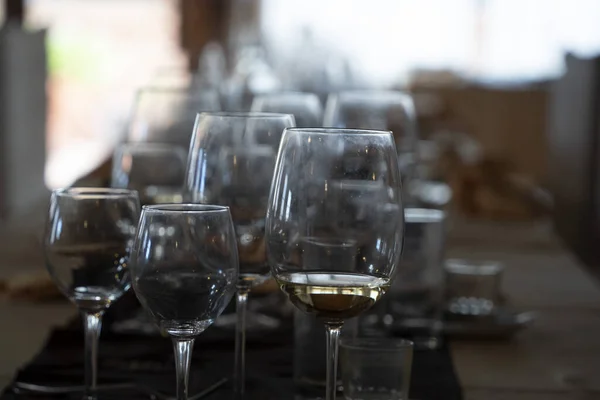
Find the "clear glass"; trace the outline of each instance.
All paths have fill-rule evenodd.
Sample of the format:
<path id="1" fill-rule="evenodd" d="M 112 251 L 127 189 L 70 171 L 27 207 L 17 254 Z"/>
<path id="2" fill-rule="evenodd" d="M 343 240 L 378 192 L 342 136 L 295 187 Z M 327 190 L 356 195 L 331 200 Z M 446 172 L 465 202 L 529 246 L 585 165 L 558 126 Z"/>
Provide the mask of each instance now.
<path id="1" fill-rule="evenodd" d="M 325 323 L 327 338 L 327 400 L 334 400 L 336 387 L 337 342 L 343 322 L 369 309 L 388 289 L 398 266 L 403 242 L 403 210 L 401 198 L 401 182 L 394 141 L 390 131 L 313 128 L 292 128 L 284 130 L 270 193 L 266 224 L 267 254 L 272 273 L 293 304 L 302 311 L 313 314 Z"/>
<path id="2" fill-rule="evenodd" d="M 195 115 L 201 111 L 217 111 L 221 110 L 218 92 L 210 89 L 201 90 L 194 86 L 189 87 L 181 86 L 168 87 L 163 85 L 158 85 L 150 87 L 143 88 L 138 91 L 130 123 L 128 142 L 144 142 L 167 143 L 179 146 L 188 151 Z"/>
<path id="3" fill-rule="evenodd" d="M 340 345 L 340 351 L 342 375 L 342 381 L 344 396 L 347 400 L 376 400 L 380 399 L 399 400 L 408 400 L 410 385 L 413 351 L 413 343 L 407 340 L 382 338 L 342 338 Z"/>
<path id="4" fill-rule="evenodd" d="M 445 250 L 446 227 L 445 222 L 445 212 L 437 209 L 411 208 L 405 208 L 405 240 L 402 261 L 403 266 L 402 270 L 398 275 L 385 300 L 387 314 L 384 318 L 384 323 L 393 325 L 394 333 L 401 337 L 411 339 L 417 347 L 436 348 L 441 344 L 441 338 L 444 286 L 444 277 L 443 266 Z"/>
<path id="5" fill-rule="evenodd" d="M 290 114 L 294 115 L 297 127 L 314 127 L 321 126 L 323 115 L 323 108 L 321 102 L 316 94 L 299 92 L 282 92 L 260 95 L 255 97 L 251 107 L 251 111 L 258 112 L 272 112 Z"/>
<path id="6" fill-rule="evenodd" d="M 96 398 L 96 361 L 98 342 L 103 312 L 129 289 L 130 283 L 128 265 L 140 208 L 137 192 L 128 190 L 92 188 L 72 188 L 53 191 L 51 196 L 48 220 L 46 226 L 44 244 L 46 265 L 52 278 L 59 288 L 79 309 L 84 319 L 85 339 L 85 398 Z"/>
<path id="7" fill-rule="evenodd" d="M 177 379 L 177 400 L 185 400 L 188 396 L 188 377 L 194 338 L 208 328 L 223 311 L 233 296 L 238 276 L 238 257 L 234 231 L 228 207 L 204 205 L 183 204 L 178 205 L 166 205 L 144 206 L 131 255 L 131 269 L 133 288 L 144 309 L 151 314 L 161 331 L 172 338 L 174 347 Z"/>
<path id="8" fill-rule="evenodd" d="M 114 153 L 111 180 L 111 187 L 135 189 L 140 195 L 141 203 L 145 205 L 183 202 L 183 188 L 187 158 L 187 151 L 178 146 L 153 143 L 129 143 L 118 146 Z"/>
<path id="9" fill-rule="evenodd" d="M 237 303 L 236 349 L 234 372 L 234 390 L 239 399 L 243 396 L 245 379 L 244 360 L 246 308 L 247 297 L 251 287 L 264 282 L 269 276 L 270 271 L 267 263 L 264 236 L 265 217 L 270 185 L 273 174 L 277 150 L 283 130 L 294 125 L 294 119 L 292 115 L 269 113 L 203 113 L 198 115 L 190 148 L 186 178 L 186 195 L 195 203 L 224 205 L 230 208 L 236 232 L 240 262 Z"/>
<path id="10" fill-rule="evenodd" d="M 332 94 L 328 98 L 325 110 L 323 125 L 327 127 L 362 129 L 372 129 L 389 130 L 393 132 L 399 158 L 399 164 L 404 184 L 408 183 L 415 177 L 416 171 L 418 138 L 417 121 L 413 99 L 409 94 L 398 91 L 358 90 L 354 91 L 344 91 Z"/>
<path id="11" fill-rule="evenodd" d="M 494 261 L 481 261 L 454 259 L 450 259 L 445 261 L 446 295 L 447 307 L 450 312 L 455 314 L 477 316 L 483 316 L 493 314 L 501 303 L 501 280 L 504 267 L 500 262 Z"/>

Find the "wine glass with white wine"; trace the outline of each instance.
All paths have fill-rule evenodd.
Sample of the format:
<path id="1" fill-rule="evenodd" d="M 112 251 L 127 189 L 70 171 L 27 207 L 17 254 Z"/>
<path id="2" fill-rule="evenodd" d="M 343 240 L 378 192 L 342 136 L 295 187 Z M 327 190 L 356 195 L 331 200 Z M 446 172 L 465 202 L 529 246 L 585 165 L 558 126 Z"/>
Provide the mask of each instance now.
<path id="1" fill-rule="evenodd" d="M 355 317 L 368 309 L 385 294 L 396 271 L 403 246 L 403 210 L 401 198 L 401 182 L 394 140 L 390 131 L 316 128 L 287 128 L 282 137 L 270 193 L 266 222 L 267 255 L 271 270 L 280 287 L 298 309 L 316 316 L 325 323 L 327 336 L 327 379 L 326 400 L 335 400 L 338 338 L 345 320 Z"/>

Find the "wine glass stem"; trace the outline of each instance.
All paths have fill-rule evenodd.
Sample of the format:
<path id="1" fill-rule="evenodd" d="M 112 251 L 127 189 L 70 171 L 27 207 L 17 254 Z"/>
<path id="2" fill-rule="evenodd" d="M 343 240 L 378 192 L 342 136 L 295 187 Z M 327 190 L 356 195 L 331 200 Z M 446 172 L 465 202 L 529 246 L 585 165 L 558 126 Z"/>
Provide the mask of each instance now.
<path id="1" fill-rule="evenodd" d="M 97 372 L 97 359 L 98 343 L 101 330 L 103 311 L 97 312 L 82 311 L 84 321 L 85 341 L 85 386 L 84 399 L 92 400 L 96 398 Z"/>
<path id="2" fill-rule="evenodd" d="M 335 400 L 337 388 L 337 376 L 338 354 L 338 343 L 341 330 L 343 323 L 335 322 L 337 323 L 325 323 L 326 331 L 326 341 L 327 339 L 326 348 L 327 359 L 326 370 L 326 400 Z"/>
<path id="3" fill-rule="evenodd" d="M 247 302 L 248 300 L 249 287 L 241 285 L 238 285 L 237 291 L 236 306 L 237 321 L 236 326 L 235 352 L 234 375 L 234 399 L 239 400 L 244 397 L 245 385 L 245 346 Z"/>
<path id="4" fill-rule="evenodd" d="M 194 339 L 192 338 L 173 338 L 173 343 L 175 356 L 177 387 L 177 400 L 187 400 L 188 396 L 189 367 L 190 368 Z"/>

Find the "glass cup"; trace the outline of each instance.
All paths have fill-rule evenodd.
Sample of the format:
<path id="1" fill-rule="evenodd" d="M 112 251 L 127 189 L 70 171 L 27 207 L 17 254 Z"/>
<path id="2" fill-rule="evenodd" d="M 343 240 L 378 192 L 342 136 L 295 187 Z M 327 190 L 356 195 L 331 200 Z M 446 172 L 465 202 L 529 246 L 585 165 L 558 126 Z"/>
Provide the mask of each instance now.
<path id="1" fill-rule="evenodd" d="M 445 214 L 442 210 L 418 208 L 406 208 L 405 213 L 405 243 L 402 263 L 403 267 L 393 284 L 385 301 L 387 314 L 384 318 L 384 324 L 393 324 L 395 333 L 413 340 L 418 347 L 437 348 L 440 343 L 442 323 L 444 284 L 443 261 L 445 238 Z"/>
<path id="2" fill-rule="evenodd" d="M 500 290 L 503 267 L 501 263 L 493 261 L 487 261 L 479 262 L 456 259 L 450 259 L 445 262 L 446 280 L 446 298 L 448 310 L 453 314 L 480 316 L 489 315 L 493 313 L 498 305 L 501 297 Z"/>
<path id="3" fill-rule="evenodd" d="M 413 343 L 403 339 L 377 338 L 342 338 L 340 345 L 340 352 L 343 392 L 346 400 L 373 400 L 377 399 L 396 400 L 408 400 L 413 354 Z"/>

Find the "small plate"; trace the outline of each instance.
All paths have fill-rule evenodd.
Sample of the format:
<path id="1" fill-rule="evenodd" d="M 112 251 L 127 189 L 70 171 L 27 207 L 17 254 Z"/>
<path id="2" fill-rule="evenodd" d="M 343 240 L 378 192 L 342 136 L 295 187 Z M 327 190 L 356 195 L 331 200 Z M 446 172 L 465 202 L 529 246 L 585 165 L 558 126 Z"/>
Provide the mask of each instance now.
<path id="1" fill-rule="evenodd" d="M 448 312 L 444 316 L 443 331 L 446 336 L 453 338 L 508 338 L 530 325 L 535 319 L 535 312 L 519 312 L 506 308 L 498 308 L 496 312 L 490 315 L 482 316 L 470 316 L 454 314 Z"/>
<path id="2" fill-rule="evenodd" d="M 448 312 L 444 314 L 444 319 L 441 327 L 443 335 L 449 338 L 494 339 L 504 339 L 512 337 L 513 335 L 527 327 L 535 320 L 535 312 L 519 312 L 506 308 L 498 308 L 494 314 L 483 316 L 470 316 L 454 314 Z M 408 331 L 415 331 L 422 332 L 429 329 L 431 321 L 423 319 L 412 319 L 403 321 L 399 320 L 392 323 L 391 328 L 392 332 L 400 334 L 404 334 Z"/>

